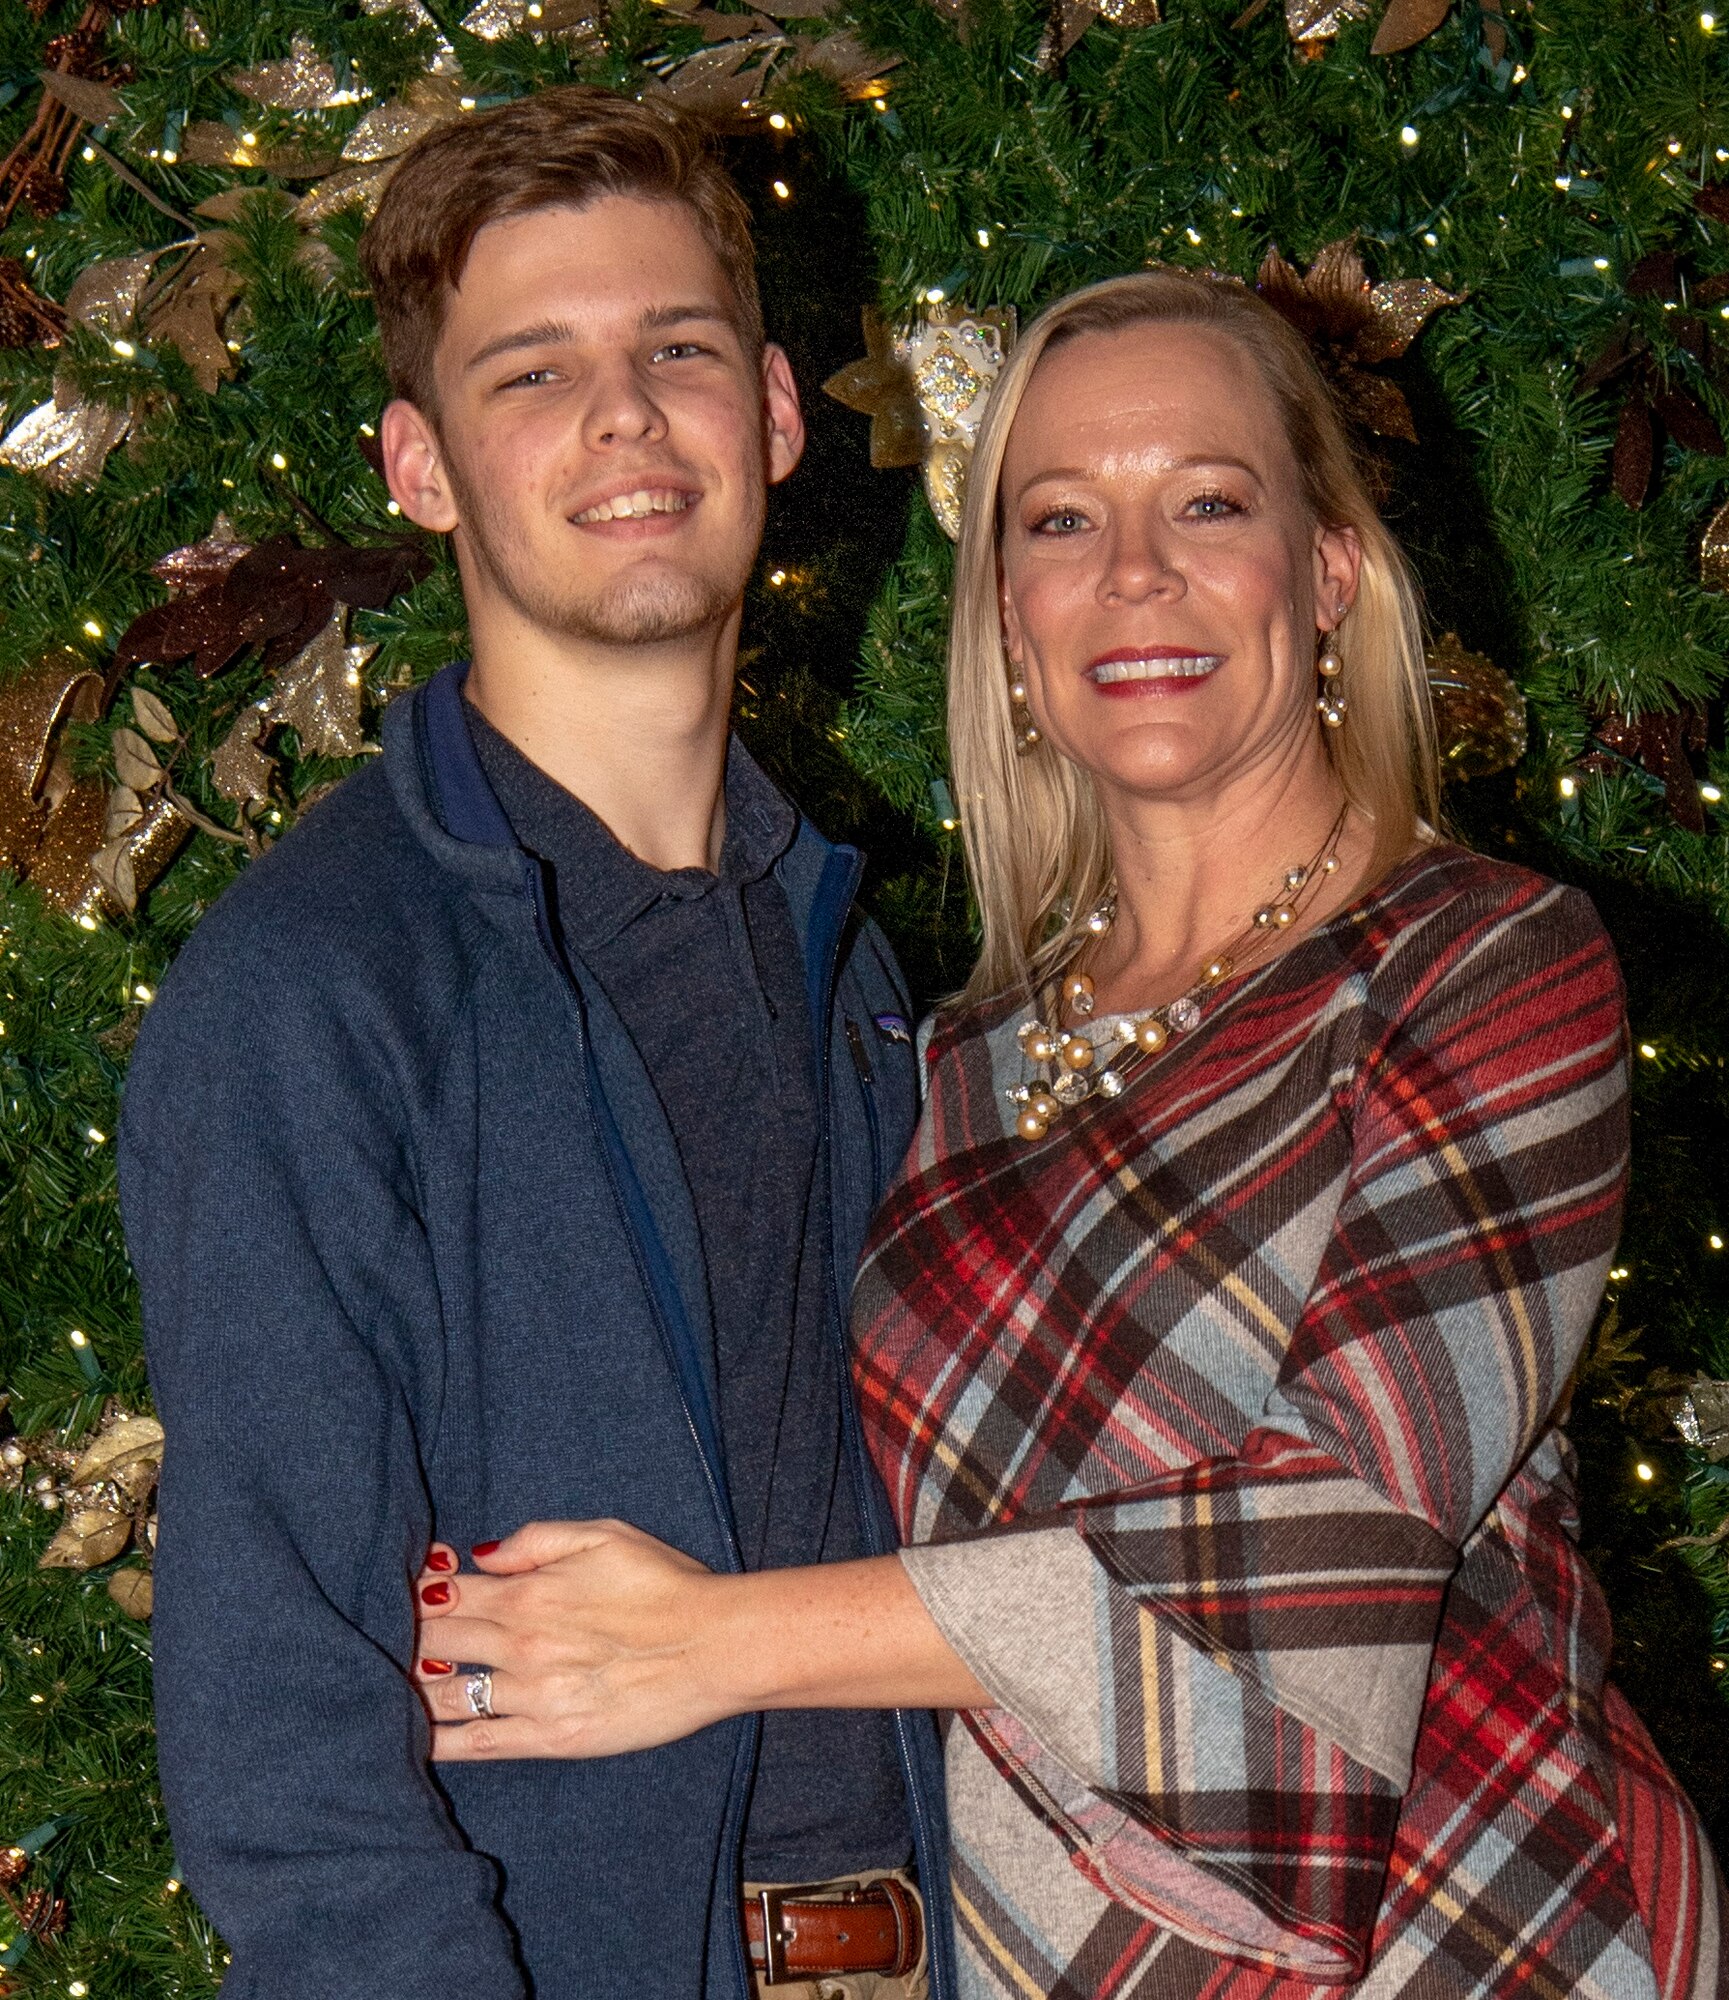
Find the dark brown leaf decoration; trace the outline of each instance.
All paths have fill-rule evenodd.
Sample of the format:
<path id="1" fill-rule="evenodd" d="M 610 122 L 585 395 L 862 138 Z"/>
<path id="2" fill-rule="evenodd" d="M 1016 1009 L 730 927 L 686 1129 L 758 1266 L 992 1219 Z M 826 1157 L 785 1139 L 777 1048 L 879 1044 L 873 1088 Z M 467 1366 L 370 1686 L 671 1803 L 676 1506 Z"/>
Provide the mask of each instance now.
<path id="1" fill-rule="evenodd" d="M 1705 711 L 1695 705 L 1676 712 L 1647 714 L 1636 718 L 1613 712 L 1599 718 L 1595 732 L 1598 741 L 1624 758 L 1636 762 L 1663 783 L 1667 808 L 1678 825 L 1693 833 L 1705 832 L 1704 810 L 1689 753 L 1703 751 L 1707 742 Z"/>
<path id="2" fill-rule="evenodd" d="M 1711 184 L 1699 189 L 1693 197 L 1693 203 L 1696 209 L 1708 218 L 1721 224 L 1729 224 L 1729 185 Z"/>
<path id="3" fill-rule="evenodd" d="M 1642 508 L 1650 489 L 1655 457 L 1655 434 L 1651 410 L 1641 389 L 1635 390 L 1625 402 L 1618 425 L 1613 453 L 1611 478 L 1614 490 L 1628 507 L 1636 510 Z"/>
<path id="4" fill-rule="evenodd" d="M 1630 296 L 1643 296 L 1670 299 L 1677 297 L 1680 279 L 1678 255 L 1672 250 L 1658 250 L 1646 254 L 1631 267 L 1623 281 L 1623 290 Z"/>
<path id="5" fill-rule="evenodd" d="M 1622 320 L 1602 349 L 1579 371 L 1578 388 L 1585 395 L 1615 383 L 1624 399 L 1617 423 L 1611 463 L 1611 488 L 1630 509 L 1642 509 L 1661 470 L 1661 448 L 1665 435 L 1686 450 L 1709 456 L 1724 456 L 1725 442 L 1718 423 L 1691 387 L 1676 378 L 1676 359 L 1661 362 L 1644 330 L 1630 316 Z M 1705 306 L 1729 294 L 1729 276 L 1688 284 L 1676 251 L 1658 248 L 1641 257 L 1628 272 L 1623 287 L 1633 297 L 1659 300 L 1670 309 L 1682 306 L 1684 289 L 1696 305 Z M 1663 322 L 1677 349 L 1707 371 L 1713 364 L 1711 332 L 1697 312 L 1670 310 Z"/>
<path id="6" fill-rule="evenodd" d="M 211 568 L 219 572 L 137 618 L 122 637 L 115 659 L 115 672 L 146 662 L 166 664 L 191 657 L 200 676 L 218 674 L 253 647 L 262 647 L 261 664 L 271 670 L 300 653 L 331 619 L 337 603 L 380 610 L 430 570 L 425 550 L 408 543 L 356 547 L 342 544 L 309 550 L 283 535 L 242 553 L 224 567 L 213 557 Z"/>
<path id="7" fill-rule="evenodd" d="M 1724 454 L 1724 440 L 1716 423 L 1700 403 L 1687 391 L 1673 389 L 1659 394 L 1653 401 L 1654 413 L 1669 435 L 1686 449 L 1703 455 L 1720 456 Z"/>
<path id="8" fill-rule="evenodd" d="M 1391 54 L 1413 46 L 1435 31 L 1447 14 L 1452 0 L 1392 0 L 1383 16 L 1371 45 L 1371 53 L 1377 55 Z"/>
<path id="9" fill-rule="evenodd" d="M 1416 432 L 1407 401 L 1395 382 L 1371 371 L 1405 353 L 1433 312 L 1462 298 L 1423 278 L 1372 284 L 1352 238 L 1325 245 L 1304 274 L 1272 248 L 1262 262 L 1255 284 L 1260 296 L 1302 333 L 1349 414 L 1370 433 L 1415 442 Z"/>

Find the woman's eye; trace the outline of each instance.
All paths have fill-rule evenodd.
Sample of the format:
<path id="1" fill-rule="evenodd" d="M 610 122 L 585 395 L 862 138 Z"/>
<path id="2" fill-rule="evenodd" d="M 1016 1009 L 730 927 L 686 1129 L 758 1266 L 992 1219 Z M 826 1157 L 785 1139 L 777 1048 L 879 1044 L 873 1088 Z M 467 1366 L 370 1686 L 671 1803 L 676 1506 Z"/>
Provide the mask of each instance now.
<path id="1" fill-rule="evenodd" d="M 1208 520 L 1226 519 L 1240 514 L 1243 510 L 1239 504 L 1223 493 L 1210 492 L 1195 496 L 1189 503 L 1186 510 L 1192 517 Z"/>
<path id="2" fill-rule="evenodd" d="M 1089 525 L 1087 517 L 1074 507 L 1057 507 L 1038 517 L 1032 524 L 1033 532 L 1038 534 L 1059 535 L 1074 534 Z"/>

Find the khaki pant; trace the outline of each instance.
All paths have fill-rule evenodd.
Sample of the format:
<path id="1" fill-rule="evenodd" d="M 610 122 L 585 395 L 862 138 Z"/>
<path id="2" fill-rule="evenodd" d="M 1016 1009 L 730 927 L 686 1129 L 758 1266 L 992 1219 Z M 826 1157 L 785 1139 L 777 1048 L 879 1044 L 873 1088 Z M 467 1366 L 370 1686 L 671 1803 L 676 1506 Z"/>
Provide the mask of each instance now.
<path id="1" fill-rule="evenodd" d="M 759 1971 L 754 1974 L 758 2000 L 928 2000 L 928 1933 L 917 1965 L 903 1979 L 865 1972 L 825 1976 L 812 1980 L 766 1985 Z M 918 1895 L 917 1887 L 911 1875 L 902 1870 L 873 1870 L 846 1879 L 862 1887 L 889 1875 Z M 765 1887 L 791 1886 L 748 1882 L 743 1885 L 746 1898 L 756 1898 Z"/>

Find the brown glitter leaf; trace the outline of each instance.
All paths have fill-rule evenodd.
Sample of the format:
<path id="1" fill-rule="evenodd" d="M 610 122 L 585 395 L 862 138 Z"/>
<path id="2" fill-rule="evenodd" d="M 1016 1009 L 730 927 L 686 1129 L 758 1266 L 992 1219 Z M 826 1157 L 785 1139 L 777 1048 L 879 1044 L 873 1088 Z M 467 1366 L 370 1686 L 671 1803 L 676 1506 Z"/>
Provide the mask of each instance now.
<path id="1" fill-rule="evenodd" d="M 1629 270 L 1623 282 L 1623 289 L 1629 296 L 1647 296 L 1668 299 L 1676 296 L 1679 288 L 1679 260 L 1673 250 L 1655 250 L 1640 258 Z"/>
<path id="2" fill-rule="evenodd" d="M 1371 55 L 1387 55 L 1412 47 L 1437 30 L 1449 10 L 1452 0 L 1391 0 L 1371 44 Z"/>
<path id="3" fill-rule="evenodd" d="M 1653 405 L 1656 416 L 1672 438 L 1686 449 L 1706 455 L 1719 456 L 1724 454 L 1724 440 L 1715 422 L 1699 402 L 1686 391 L 1674 390 L 1657 395 Z"/>
<path id="4" fill-rule="evenodd" d="M 1435 312 L 1463 302 L 1465 294 L 1451 292 L 1425 278 L 1384 282 L 1374 286 L 1368 295 L 1373 317 L 1370 326 L 1358 340 L 1356 358 L 1368 365 L 1402 356 Z"/>
<path id="5" fill-rule="evenodd" d="M 66 72 L 51 69 L 40 72 L 40 79 L 47 94 L 66 106 L 80 119 L 91 125 L 107 125 L 125 114 L 126 106 L 118 92 L 101 83 Z"/>
<path id="6" fill-rule="evenodd" d="M 1354 368 L 1340 371 L 1337 378 L 1339 391 L 1351 413 L 1359 422 L 1379 436 L 1398 438 L 1411 443 L 1417 443 L 1417 434 L 1407 399 L 1400 388 L 1388 379 Z"/>
<path id="7" fill-rule="evenodd" d="M 1651 411 L 1642 392 L 1634 392 L 1626 401 L 1618 424 L 1611 465 L 1611 482 L 1614 490 L 1627 506 L 1636 510 L 1642 508 L 1650 487 L 1655 457 L 1655 437 Z"/>

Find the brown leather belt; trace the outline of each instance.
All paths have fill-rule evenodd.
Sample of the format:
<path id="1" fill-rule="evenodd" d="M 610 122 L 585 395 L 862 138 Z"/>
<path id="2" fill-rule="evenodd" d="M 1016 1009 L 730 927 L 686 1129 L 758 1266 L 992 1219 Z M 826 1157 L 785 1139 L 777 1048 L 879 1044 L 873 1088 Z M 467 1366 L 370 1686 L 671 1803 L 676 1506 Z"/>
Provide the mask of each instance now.
<path id="1" fill-rule="evenodd" d="M 891 1977 L 906 1977 L 918 1965 L 924 1944 L 919 1899 L 901 1882 L 886 1877 L 859 1889 L 836 1891 L 830 1885 L 766 1888 L 742 1902 L 744 1928 L 752 1963 L 765 1984 L 783 1984 L 854 1972 L 872 1972 Z"/>

